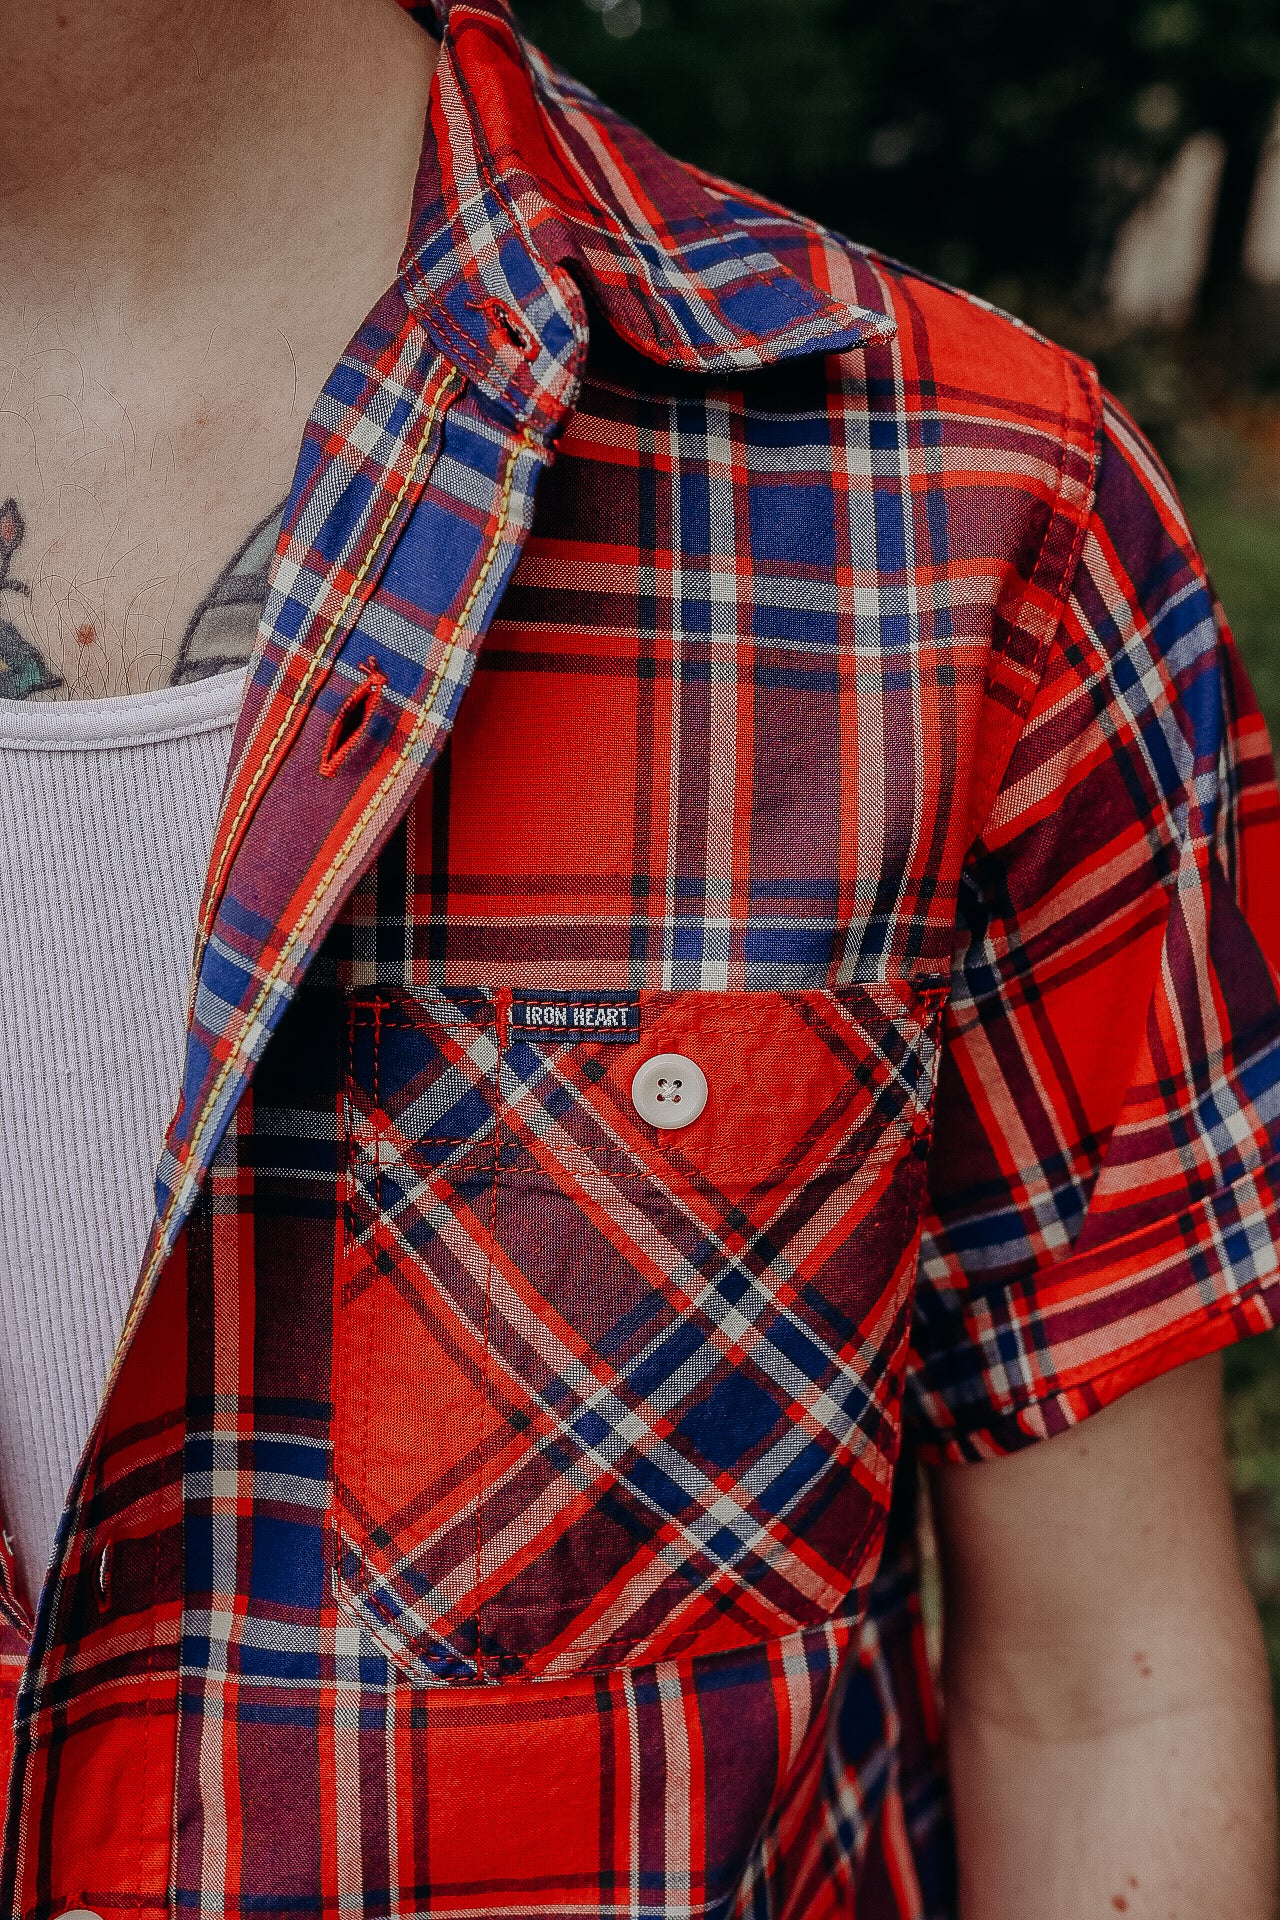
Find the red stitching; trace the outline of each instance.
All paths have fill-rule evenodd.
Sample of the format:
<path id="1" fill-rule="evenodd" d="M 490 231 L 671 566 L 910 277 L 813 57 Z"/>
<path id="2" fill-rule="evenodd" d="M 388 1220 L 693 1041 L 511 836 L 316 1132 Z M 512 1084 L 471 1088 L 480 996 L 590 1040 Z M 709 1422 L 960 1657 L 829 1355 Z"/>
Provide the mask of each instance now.
<path id="1" fill-rule="evenodd" d="M 524 320 L 508 302 L 489 294 L 465 301 L 468 308 L 482 313 L 487 321 L 491 336 L 496 331 L 503 333 L 509 341 L 525 354 L 534 352 L 536 342 Z"/>
<path id="2" fill-rule="evenodd" d="M 483 1638 L 482 1565 L 485 1486 L 485 1427 L 491 1399 L 492 1295 L 501 1156 L 503 1099 L 502 1094 L 502 1052 L 506 1043 L 505 1020 L 499 1010 L 498 1057 L 496 1072 L 492 1185 L 489 1212 L 489 1246 L 487 1255 L 483 1328 L 483 1366 L 479 1445 L 479 1467 L 476 1497 L 475 1578 L 476 1587 L 475 1614 L 477 1640 L 475 1658 L 477 1679 L 484 1679 L 486 1671 Z M 500 1010 L 503 996 L 501 991 L 498 997 Z"/>
<path id="3" fill-rule="evenodd" d="M 365 662 L 361 679 L 343 702 L 333 719 L 319 765 L 319 772 L 326 777 L 334 776 L 367 730 L 388 680 L 372 654 Z"/>

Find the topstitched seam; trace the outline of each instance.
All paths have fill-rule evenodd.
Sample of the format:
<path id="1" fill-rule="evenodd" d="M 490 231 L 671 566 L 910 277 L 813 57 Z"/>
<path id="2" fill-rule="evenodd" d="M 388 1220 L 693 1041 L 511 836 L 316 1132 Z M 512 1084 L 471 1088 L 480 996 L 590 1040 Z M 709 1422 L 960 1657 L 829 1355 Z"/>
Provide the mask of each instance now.
<path id="1" fill-rule="evenodd" d="M 355 1542 L 359 1563 L 354 1581 L 347 1581 L 338 1569 L 335 1573 L 335 1590 L 344 1585 L 383 1620 L 391 1635 L 388 1651 L 397 1663 L 414 1654 L 422 1635 L 405 1636 L 400 1627 L 401 1614 L 382 1598 L 370 1578 L 371 1559 L 364 1542 Z M 354 1041 L 357 1025 L 373 1025 L 373 1056 L 369 1087 L 377 1110 L 384 1111 L 381 1099 L 381 1033 L 385 1014 L 395 1003 L 376 996 L 350 1009 L 348 1072 L 349 1082 L 355 1081 Z M 361 1478 L 357 1496 L 364 1513 L 370 1513 L 369 1442 L 371 1394 L 364 1393 L 357 1451 Z M 499 1161 L 496 1146 L 486 1150 L 485 1163 L 493 1173 L 494 1187 L 491 1203 L 491 1227 L 496 1206 L 496 1188 Z M 383 1215 L 381 1190 L 374 1193 L 375 1230 L 374 1241 L 376 1254 Z M 395 1576 L 391 1568 L 374 1566 L 372 1574 L 380 1587 Z M 330 1522 L 339 1553 L 348 1537 L 335 1517 Z M 369 1380 L 367 1336 L 361 1365 L 357 1369 L 358 1378 Z M 477 1533 L 476 1564 L 479 1575 L 481 1508 L 478 1498 L 476 1515 Z M 341 1432 L 335 1407 L 335 1479 Z M 387 1021 L 387 1025 L 422 1031 L 418 1023 Z M 487 1277 L 485 1344 L 487 1353 L 489 1294 Z M 477 1648 L 477 1677 L 483 1676 Z M 484 1405 L 488 1404 L 486 1383 Z M 352 1169 L 353 1182 L 359 1178 Z"/>
<path id="2" fill-rule="evenodd" d="M 160 1548 L 158 1537 L 152 1540 L 152 1571 L 151 1588 L 147 1611 L 150 1624 L 150 1635 L 144 1673 L 144 1700 L 142 1750 L 140 1772 L 139 1808 L 135 1862 L 135 1885 L 141 1887 L 144 1883 L 142 1875 L 144 1828 L 151 1802 L 147 1787 L 155 1715 L 151 1711 L 151 1693 L 154 1680 L 158 1617 L 157 1601 L 160 1581 Z M 175 1734 L 174 1749 L 176 1757 L 178 1732 L 181 1726 L 181 1713 L 175 1716 Z"/>
<path id="3" fill-rule="evenodd" d="M 351 1146 L 364 1150 L 361 1157 L 368 1160 L 368 1149 L 389 1149 L 389 1156 L 379 1163 L 386 1165 L 418 1153 L 422 1148 L 438 1145 L 463 1145 L 482 1141 L 481 1128 L 465 1136 L 424 1133 L 416 1138 L 406 1138 L 397 1146 L 366 1133 L 357 1125 L 348 1135 Z M 485 1145 L 485 1154 L 492 1150 Z"/>
<path id="4" fill-rule="evenodd" d="M 380 1026 L 406 1031 L 428 1033 L 433 1025 L 454 1038 L 471 1031 L 478 1035 L 495 1029 L 498 1022 L 462 1020 L 455 1022 L 440 1019 L 433 1015 L 425 1015 L 422 1019 L 397 1017 L 384 1010 L 379 1021 Z M 368 1024 L 371 1010 L 367 1003 L 357 1003 L 353 1009 L 358 1023 Z"/>
<path id="5" fill-rule="evenodd" d="M 1008 625 L 1008 635 L 1027 630 L 1022 624 L 1042 573 L 1051 540 L 1065 518 L 1074 512 L 1076 516 L 1068 552 L 1053 584 L 1055 623 L 1038 641 L 1034 667 L 1022 677 L 1029 683 L 1017 702 L 1016 727 L 1011 727 L 1002 757 L 992 762 L 971 803 L 971 847 L 984 833 L 998 790 L 1020 741 L 1030 711 L 1039 691 L 1047 660 L 1071 594 L 1096 497 L 1098 462 L 1096 441 L 1101 412 L 1096 390 L 1081 373 L 1079 361 L 1063 354 L 1060 364 L 1063 370 L 1062 397 L 1057 425 L 1061 458 L 1057 476 L 1049 525 L 1026 579 L 1026 588 Z M 1080 453 L 1079 423 L 1070 409 L 1074 381 L 1076 402 L 1082 400 L 1094 423 L 1095 451 L 1084 502 L 1079 509 L 1064 507 L 1071 465 Z M 992 655 L 991 674 L 1004 664 L 1008 641 Z"/>
<path id="6" fill-rule="evenodd" d="M 358 1357 L 356 1376 L 362 1387 L 360 1437 L 358 1450 L 359 1502 L 364 1512 L 369 1513 L 369 1435 L 371 1404 L 368 1362 L 371 1331 L 365 1314 L 365 1338 Z M 374 1195 L 373 1253 L 375 1272 L 381 1273 L 379 1258 L 383 1242 L 382 1184 L 379 1159 L 379 1168 Z M 379 1018 L 380 1008 L 375 1008 L 372 1081 L 375 1104 L 380 1109 L 381 1030 Z M 363 1589 L 368 1589 L 368 1573 L 366 1556 L 362 1549 L 359 1582 Z M 354 1022 L 352 1028 L 352 1052 L 354 1056 Z"/>
<path id="7" fill-rule="evenodd" d="M 337 612 L 299 682 L 271 742 L 259 763 L 227 832 L 219 865 L 209 887 L 208 903 L 201 920 L 200 935 L 202 942 L 209 938 L 221 900 L 221 892 L 227 870 L 238 845 L 239 830 L 245 814 L 271 768 L 274 756 L 297 710 L 325 662 L 326 651 L 350 609 L 383 546 L 392 523 L 417 475 L 447 401 L 455 397 L 461 379 L 450 370 L 426 419 L 420 441 L 382 523 Z"/>
<path id="8" fill-rule="evenodd" d="M 476 1497 L 475 1561 L 476 1605 L 476 1678 L 483 1680 L 485 1653 L 481 1624 L 483 1608 L 481 1598 L 484 1501 L 485 1489 L 485 1427 L 490 1398 L 490 1367 L 494 1250 L 501 1165 L 502 1098 L 501 1091 L 502 1064 L 500 1048 L 497 1066 L 497 1101 L 495 1109 L 495 1129 L 489 1214 L 489 1244 L 486 1261 L 481 1388 L 481 1413 L 479 1439 L 479 1458 Z"/>
<path id="9" fill-rule="evenodd" d="M 341 874 L 347 854 L 394 785 L 421 735 L 436 718 L 431 705 L 460 643 L 456 637 L 446 646 L 439 668 L 400 755 L 363 812 L 313 896 L 310 906 L 281 950 L 241 1026 L 242 1033 L 253 1026 L 298 946 L 303 942 L 310 919 Z M 503 478 L 493 539 L 469 596 L 454 625 L 455 636 L 465 631 L 467 620 L 482 592 L 502 543 L 519 456 L 537 446 L 534 436 L 525 427 L 512 448 Z M 167 1252 L 165 1235 L 183 1189 L 176 1184 L 158 1227 L 153 1254 L 126 1317 L 115 1360 L 103 1391 L 105 1399 L 114 1384 L 122 1356 L 150 1296 L 151 1285 Z M 212 1111 L 234 1065 L 234 1052 L 227 1057 L 204 1105 L 206 1114 Z M 194 1132 L 189 1143 L 186 1166 L 196 1159 L 200 1133 Z"/>

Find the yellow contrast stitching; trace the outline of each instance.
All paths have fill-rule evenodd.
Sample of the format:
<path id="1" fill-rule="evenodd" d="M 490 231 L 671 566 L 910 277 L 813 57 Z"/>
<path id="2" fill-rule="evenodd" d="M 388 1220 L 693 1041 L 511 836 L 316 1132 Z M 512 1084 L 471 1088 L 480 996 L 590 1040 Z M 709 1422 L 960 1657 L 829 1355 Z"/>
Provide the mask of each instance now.
<path id="1" fill-rule="evenodd" d="M 225 835 L 222 854 L 210 888 L 208 903 L 200 925 L 200 941 L 206 941 L 215 919 L 227 866 L 234 852 L 236 837 L 242 820 L 270 768 L 273 757 L 297 709 L 324 662 L 324 654 L 346 616 L 383 545 L 392 522 L 410 488 L 416 478 L 446 397 L 462 383 L 451 371 L 427 416 L 421 438 L 400 486 L 365 557 L 285 711 L 275 735 L 260 762 Z"/>
<path id="2" fill-rule="evenodd" d="M 309 922 L 339 876 L 348 853 L 393 786 L 418 739 L 432 718 L 431 705 L 460 642 L 455 636 L 446 647 L 439 668 L 399 758 L 365 808 L 335 861 L 330 866 L 291 938 L 286 942 L 245 1019 L 241 1031 L 247 1031 L 257 1018 L 297 946 L 303 942 Z M 460 634 L 484 587 L 502 541 L 520 451 L 535 445 L 534 436 L 525 428 L 509 457 L 500 492 L 496 533 L 472 590 L 454 626 L 455 635 Z M 163 1238 L 178 1202 L 181 1186 L 175 1186 L 159 1228 L 155 1249 L 121 1333 L 116 1359 L 122 1353 L 145 1303 L 147 1291 L 161 1261 L 167 1256 Z M 211 1112 L 236 1060 L 234 1053 L 226 1059 L 205 1103 L 205 1113 Z M 196 1158 L 200 1133 L 195 1133 L 188 1148 L 187 1165 Z"/>

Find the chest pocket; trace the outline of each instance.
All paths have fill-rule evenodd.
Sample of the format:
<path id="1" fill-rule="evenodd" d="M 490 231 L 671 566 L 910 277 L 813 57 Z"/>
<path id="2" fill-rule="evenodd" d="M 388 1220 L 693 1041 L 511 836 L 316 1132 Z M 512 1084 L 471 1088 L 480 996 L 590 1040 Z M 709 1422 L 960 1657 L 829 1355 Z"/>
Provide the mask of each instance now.
<path id="1" fill-rule="evenodd" d="M 337 1593 L 403 1670 L 422 1682 L 478 1682 L 574 1673 L 755 1644 L 851 1612 L 880 1550 L 897 1447 L 901 1377 L 935 1063 L 937 998 L 866 987 L 831 993 L 661 993 L 532 1003 L 458 990 L 353 1001 L 346 1092 L 346 1199 L 335 1318 L 334 1577 Z M 684 1060 L 706 1104 L 688 1125 L 653 1125 L 656 1079 L 680 1080 Z M 660 1055 L 677 1055 L 676 1069 L 636 1075 Z"/>

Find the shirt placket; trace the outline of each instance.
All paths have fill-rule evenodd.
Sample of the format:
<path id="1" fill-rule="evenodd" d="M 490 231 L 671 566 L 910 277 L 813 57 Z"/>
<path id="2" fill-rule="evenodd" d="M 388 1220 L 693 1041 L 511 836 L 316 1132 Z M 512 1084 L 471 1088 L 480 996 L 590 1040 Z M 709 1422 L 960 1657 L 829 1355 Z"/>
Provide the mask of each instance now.
<path id="1" fill-rule="evenodd" d="M 160 1281 L 182 1250 L 185 1224 L 252 1075 L 343 902 L 405 812 L 448 736 L 480 646 L 529 531 L 536 485 L 575 401 L 587 347 L 586 305 L 566 262 L 577 248 L 564 207 L 541 202 L 536 180 L 503 192 L 495 182 L 493 143 L 478 118 L 477 97 L 484 92 L 510 166 L 520 159 L 503 111 L 541 153 L 545 140 L 516 36 L 500 0 L 476 0 L 455 40 L 449 6 L 434 9 L 445 29 L 409 245 L 399 278 L 333 374 L 311 417 L 273 568 L 271 589 L 236 739 L 201 912 L 182 1093 L 158 1170 L 156 1219 L 95 1428 L 71 1489 L 54 1563 L 38 1604 L 15 1714 L 16 1744 L 0 1877 L 0 1912 L 58 1911 L 85 1898 L 64 1882 L 70 1865 L 53 1854 L 58 1775 L 44 1734 L 77 1692 L 76 1668 L 62 1659 L 59 1611 L 72 1564 L 104 1543 L 85 1518 L 105 1412 Z M 660 246 L 634 251 L 635 285 L 618 298 L 616 318 L 624 334 L 641 311 L 654 323 L 643 349 L 674 366 L 727 372 L 818 348 L 855 345 L 892 325 L 882 316 L 795 287 L 759 341 L 731 320 L 716 276 L 772 286 L 788 277 L 739 234 L 728 247 L 750 255 L 749 266 L 721 262 L 705 286 L 684 266 L 666 283 L 652 268 Z M 161 1724 L 177 1716 L 178 1668 L 147 1656 L 144 1718 Z M 614 252 L 621 243 L 605 223 L 588 236 Z M 17 1601 L 3 1630 L 21 1636 L 27 1621 Z M 130 1893 L 163 1904 L 166 1887 L 137 1885 Z M 131 1807 L 120 1806 L 121 1848 L 127 1854 Z M 510 94 L 501 112 L 491 106 L 497 86 Z"/>
<path id="2" fill-rule="evenodd" d="M 464 369 L 423 324 L 400 290 L 388 295 L 331 378 L 313 412 L 285 519 L 210 861 L 196 951 L 182 1092 L 159 1165 L 156 1218 L 95 1425 L 72 1486 L 53 1565 L 31 1621 L 14 1586 L 12 1609 L 0 1605 L 11 1667 L 27 1652 L 17 1695 L 0 1909 L 16 1915 L 62 1895 L 61 1878 L 73 1863 L 48 1858 L 48 1798 L 59 1790 L 47 1737 L 54 1700 L 76 1685 L 60 1658 L 59 1603 L 69 1565 L 103 1545 L 84 1516 L 105 1409 L 228 1124 L 327 930 L 435 762 L 468 686 L 476 654 L 530 529 L 535 489 L 574 394 L 587 333 L 584 315 L 562 333 L 560 357 L 550 363 L 536 327 L 516 315 L 504 281 L 482 315 L 493 363 L 485 365 L 472 340 Z M 147 1717 L 177 1717 L 176 1682 L 149 1676 Z M 121 1859 L 129 1857 L 130 1807 L 119 1808 Z M 422 286 L 421 267 L 407 259 L 400 287 Z M 536 377 L 540 360 L 555 391 Z M 164 1898 L 161 1885 L 135 1891 Z"/>

